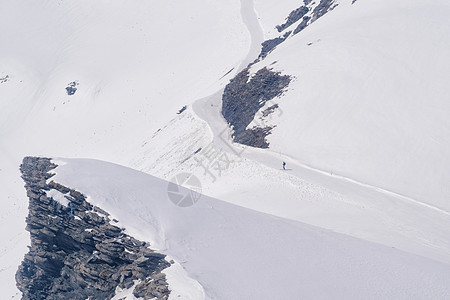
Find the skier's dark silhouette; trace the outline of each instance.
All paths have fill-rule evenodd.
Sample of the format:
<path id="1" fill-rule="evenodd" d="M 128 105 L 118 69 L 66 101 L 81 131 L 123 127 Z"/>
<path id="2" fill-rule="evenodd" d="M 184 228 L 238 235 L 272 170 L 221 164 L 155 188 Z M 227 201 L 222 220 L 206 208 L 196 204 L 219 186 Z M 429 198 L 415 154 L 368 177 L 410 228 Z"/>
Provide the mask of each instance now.
<path id="1" fill-rule="evenodd" d="M 283 170 L 285 170 L 286 162 L 283 161 Z"/>

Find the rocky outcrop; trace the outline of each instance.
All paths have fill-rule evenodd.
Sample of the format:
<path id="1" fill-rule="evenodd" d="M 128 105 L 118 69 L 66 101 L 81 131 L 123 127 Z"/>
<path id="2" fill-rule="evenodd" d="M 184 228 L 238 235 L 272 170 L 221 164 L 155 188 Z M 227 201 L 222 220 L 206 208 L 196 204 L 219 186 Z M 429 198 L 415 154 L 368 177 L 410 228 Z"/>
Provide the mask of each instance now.
<path id="1" fill-rule="evenodd" d="M 266 148 L 270 145 L 266 140 L 266 136 L 270 133 L 272 127 L 259 127 L 247 128 L 254 119 L 257 112 L 270 100 L 281 95 L 292 79 L 287 75 L 281 75 L 280 72 L 275 72 L 266 68 L 261 69 L 249 79 L 249 71 L 247 67 L 234 78 L 230 82 L 225 88 L 222 98 L 222 114 L 227 121 L 233 128 L 233 138 L 235 142 L 255 147 Z M 272 112 L 276 107 L 272 107 L 267 113 Z"/>
<path id="2" fill-rule="evenodd" d="M 302 22 L 300 22 L 294 30 L 293 33 L 294 35 L 298 33 L 307 27 L 311 18 L 312 17 L 306 16 L 304 16 Z"/>
<path id="3" fill-rule="evenodd" d="M 321 0 L 319 4 L 314 8 L 311 19 L 311 23 L 315 21 L 324 15 L 328 12 L 334 9 L 338 4 L 335 4 L 335 0 Z"/>
<path id="4" fill-rule="evenodd" d="M 298 33 L 315 21 L 324 15 L 328 12 L 334 9 L 338 4 L 335 3 L 335 0 L 321 0 L 319 3 L 313 2 L 310 0 L 304 0 L 304 5 L 294 10 L 290 13 L 286 19 L 285 23 L 276 26 L 276 29 L 281 32 L 292 25 L 300 20 L 302 20 L 293 31 L 294 35 Z M 312 12 L 309 14 L 307 13 Z"/>
<path id="5" fill-rule="evenodd" d="M 278 104 L 275 104 L 262 111 L 262 117 L 266 117 L 273 113 L 277 108 L 279 108 Z"/>
<path id="6" fill-rule="evenodd" d="M 76 81 L 72 81 L 74 82 L 70 82 L 66 88 L 65 88 L 68 95 L 74 95 L 77 90 L 77 86 L 80 84 Z"/>
<path id="7" fill-rule="evenodd" d="M 290 26 L 295 23 L 302 18 L 303 18 L 303 16 L 309 12 L 309 8 L 305 6 L 302 6 L 294 10 L 290 13 L 286 19 L 286 22 L 281 25 L 277 25 L 276 28 L 279 31 L 277 32 L 281 32 Z"/>
<path id="8" fill-rule="evenodd" d="M 249 81 L 248 69 L 257 62 L 262 60 L 279 45 L 294 35 L 299 33 L 312 23 L 333 9 L 338 5 L 335 0 L 319 0 L 321 1 L 303 0 L 303 5 L 290 13 L 283 24 L 276 26 L 277 32 L 282 32 L 293 25 L 297 24 L 296 28 L 292 31 L 285 32 L 283 35 L 264 41 L 259 56 L 245 69 L 236 75 L 225 88 L 222 98 L 222 114 L 227 121 L 233 128 L 233 140 L 239 143 L 261 148 L 268 148 L 269 144 L 266 139 L 273 127 L 269 126 L 255 126 L 248 128 L 252 121 L 255 123 L 254 119 L 256 114 L 265 104 L 269 100 L 281 95 L 291 80 L 290 76 L 271 71 L 266 68 L 259 70 Z M 273 112 L 279 105 L 268 108 L 262 112 L 263 117 Z"/>
<path id="9" fill-rule="evenodd" d="M 265 41 L 261 44 L 262 48 L 258 59 L 263 59 L 274 49 L 280 44 L 286 40 L 289 36 L 297 34 L 303 30 L 312 23 L 336 7 L 335 0 L 322 0 L 319 2 L 313 2 L 310 0 L 304 0 L 304 5 L 291 11 L 291 12 L 285 20 L 285 23 L 276 26 L 277 31 L 281 33 L 282 32 L 294 24 L 298 23 L 295 29 L 292 31 L 287 32 L 280 36 Z"/>
<path id="10" fill-rule="evenodd" d="M 0 77 L 0 83 L 4 83 L 8 81 L 9 79 L 9 75 L 4 76 L 6 77 Z"/>
<path id="11" fill-rule="evenodd" d="M 268 40 L 265 41 L 261 44 L 262 46 L 261 52 L 259 56 L 260 59 L 264 59 L 276 46 L 280 44 L 285 40 L 286 40 L 289 35 L 290 35 L 291 31 L 287 32 L 283 35 L 283 36 Z"/>
<path id="12" fill-rule="evenodd" d="M 133 294 L 144 299 L 168 299 L 169 291 L 165 276 L 161 271 L 170 265 L 162 254 L 157 253 L 150 249 L 148 243 L 136 239 L 124 233 L 123 229 L 114 225 L 116 221 L 111 219 L 107 212 L 87 202 L 85 196 L 79 192 L 49 180 L 53 176 L 49 172 L 56 167 L 48 158 L 25 157 L 20 168 L 29 200 L 29 214 L 26 220 L 27 225 L 26 229 L 30 232 L 31 246 L 16 274 L 17 286 L 23 295 L 23 299 L 102 299 L 110 299 L 114 296 L 117 287 L 125 289 L 134 287 Z M 59 195 L 63 195 L 65 204 L 47 195 L 53 190 Z"/>

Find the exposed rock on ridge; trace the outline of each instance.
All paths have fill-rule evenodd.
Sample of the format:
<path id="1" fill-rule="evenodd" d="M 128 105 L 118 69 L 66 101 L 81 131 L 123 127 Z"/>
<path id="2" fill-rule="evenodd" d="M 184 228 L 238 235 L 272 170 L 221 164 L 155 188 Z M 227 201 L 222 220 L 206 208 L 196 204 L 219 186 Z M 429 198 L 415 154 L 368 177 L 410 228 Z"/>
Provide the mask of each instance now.
<path id="1" fill-rule="evenodd" d="M 266 148 L 270 145 L 265 139 L 273 127 L 259 127 L 247 128 L 249 124 L 253 121 L 257 112 L 264 106 L 266 102 L 276 97 L 281 95 L 290 82 L 291 78 L 286 75 L 282 75 L 278 72 L 272 71 L 266 68 L 259 70 L 249 81 L 249 71 L 247 67 L 234 78 L 230 82 L 225 88 L 222 98 L 222 113 L 224 117 L 234 130 L 233 135 L 234 141 L 243 144 L 261 148 Z M 273 107 L 265 113 L 269 114 L 277 107 Z"/>
<path id="2" fill-rule="evenodd" d="M 249 67 L 262 60 L 280 44 L 300 32 L 312 23 L 333 9 L 338 5 L 336 0 L 320 0 L 320 2 L 309 0 L 303 0 L 304 5 L 292 11 L 288 16 L 283 24 L 275 26 L 280 33 L 293 25 L 297 24 L 296 28 L 292 31 L 288 31 L 277 37 L 265 41 L 261 44 L 262 48 L 258 58 L 254 61 L 245 69 L 236 75 L 225 88 L 222 98 L 222 114 L 227 121 L 232 127 L 234 131 L 233 136 L 233 141 L 243 144 L 261 148 L 268 148 L 269 144 L 265 137 L 270 134 L 273 127 L 269 126 L 260 125 L 247 128 L 252 121 L 255 123 L 254 119 L 256 114 L 264 105 L 269 100 L 281 95 L 290 82 L 291 78 L 287 75 L 280 76 L 280 73 L 270 71 L 266 68 L 261 69 L 249 80 L 248 71 Z M 261 113 L 264 117 L 278 109 L 278 105 L 269 108 Z"/>
<path id="3" fill-rule="evenodd" d="M 262 47 L 258 59 L 263 59 L 273 50 L 280 44 L 286 40 L 289 36 L 294 35 L 300 32 L 312 23 L 324 15 L 328 12 L 332 10 L 338 5 L 335 0 L 322 0 L 319 2 L 313 2 L 310 0 L 304 0 L 304 5 L 292 11 L 285 20 L 285 23 L 276 26 L 277 31 L 281 33 L 288 28 L 297 23 L 298 23 L 295 29 L 287 32 L 277 37 L 264 41 L 261 45 Z"/>
<path id="4" fill-rule="evenodd" d="M 338 5 L 335 0 L 321 0 L 319 3 L 313 2 L 310 0 L 304 0 L 304 5 L 294 10 L 290 13 L 286 19 L 285 23 L 281 25 L 277 25 L 276 28 L 280 33 L 303 18 L 301 23 L 298 25 L 294 31 L 294 35 L 299 32 L 318 19 L 324 15 L 328 12 L 332 10 Z M 307 13 L 312 12 L 309 14 Z"/>
<path id="5" fill-rule="evenodd" d="M 77 86 L 80 84 L 76 81 L 72 81 L 74 82 L 70 82 L 66 88 L 65 88 L 68 95 L 70 96 L 75 94 L 77 90 Z"/>
<path id="6" fill-rule="evenodd" d="M 149 248 L 149 244 L 135 239 L 124 233 L 123 229 L 113 225 L 108 213 L 88 203 L 85 196 L 78 192 L 52 181 L 47 184 L 47 180 L 53 176 L 48 172 L 56 167 L 48 158 L 25 157 L 20 167 L 29 199 L 29 214 L 26 220 L 31 239 L 31 246 L 16 274 L 17 286 L 23 294 L 23 299 L 110 299 L 114 296 L 116 288 L 131 288 L 136 283 L 133 294 L 144 299 L 167 299 L 170 292 L 162 270 L 170 265 L 162 254 L 156 253 Z M 62 193 L 68 202 L 67 207 L 46 194 L 52 189 Z"/>
<path id="7" fill-rule="evenodd" d="M 265 41 L 261 44 L 262 46 L 261 52 L 258 58 L 260 59 L 264 59 L 276 46 L 280 44 L 287 39 L 291 32 L 289 32 L 291 31 L 287 32 L 281 37 L 277 37 L 273 39 L 267 40 Z"/>
<path id="8" fill-rule="evenodd" d="M 281 32 L 299 20 L 306 14 L 309 12 L 309 8 L 305 6 L 302 6 L 292 11 L 286 19 L 286 22 L 281 25 L 277 25 L 276 28 L 279 31 L 277 32 Z"/>

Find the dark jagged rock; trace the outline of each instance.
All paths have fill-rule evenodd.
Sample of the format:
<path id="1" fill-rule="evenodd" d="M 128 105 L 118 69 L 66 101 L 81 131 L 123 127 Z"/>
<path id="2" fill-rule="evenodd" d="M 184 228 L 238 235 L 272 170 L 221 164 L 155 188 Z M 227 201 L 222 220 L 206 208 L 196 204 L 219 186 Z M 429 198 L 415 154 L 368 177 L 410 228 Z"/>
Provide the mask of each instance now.
<path id="1" fill-rule="evenodd" d="M 255 126 L 251 128 L 247 128 L 254 118 L 256 114 L 264 105 L 269 100 L 281 95 L 283 91 L 288 85 L 290 81 L 290 76 L 282 76 L 265 68 L 260 70 L 249 81 L 248 68 L 257 62 L 262 60 L 281 43 L 291 36 L 291 30 L 283 35 L 263 42 L 261 52 L 258 57 L 254 62 L 250 63 L 248 67 L 236 75 L 225 88 L 222 98 L 222 113 L 227 122 L 232 126 L 234 131 L 233 136 L 234 141 L 243 144 L 261 148 L 266 148 L 270 145 L 266 140 L 266 136 L 271 133 L 272 126 Z M 336 7 L 335 0 L 322 0 L 318 3 L 311 0 L 303 0 L 304 5 L 292 11 L 288 16 L 284 24 L 276 26 L 277 32 L 282 32 L 292 25 L 298 23 L 297 27 L 293 30 L 292 35 L 299 33 L 312 23 Z M 274 107 L 263 112 L 263 117 L 274 111 Z"/>
<path id="2" fill-rule="evenodd" d="M 276 26 L 277 32 L 282 32 L 292 25 L 296 23 L 300 20 L 302 20 L 293 31 L 289 31 L 282 36 L 277 37 L 273 39 L 267 40 L 262 43 L 262 49 L 258 59 L 263 59 L 277 46 L 286 40 L 290 36 L 291 32 L 295 35 L 307 27 L 311 23 L 324 14 L 329 10 L 334 1 L 335 0 L 323 0 L 316 6 L 312 12 L 313 17 L 309 16 L 306 16 L 311 10 L 314 5 L 311 0 L 304 0 L 304 5 L 292 11 L 291 12 L 286 19 L 285 23 Z"/>
<path id="3" fill-rule="evenodd" d="M 261 54 L 260 52 L 259 58 L 263 59 L 264 58 L 278 45 L 280 44 L 287 39 L 288 35 L 289 36 L 291 32 L 290 30 L 289 32 L 287 32 L 281 37 L 279 37 L 272 39 L 264 41 L 261 45 L 262 45 Z"/>
<path id="4" fill-rule="evenodd" d="M 8 81 L 9 79 L 9 75 L 4 76 L 6 77 L 0 77 L 0 83 L 4 83 Z"/>
<path id="5" fill-rule="evenodd" d="M 180 114 L 184 112 L 187 108 L 187 106 L 185 105 L 176 113 L 179 114 Z"/>
<path id="6" fill-rule="evenodd" d="M 68 95 L 74 95 L 77 90 L 77 86 L 80 84 L 76 81 L 72 81 L 74 82 L 70 82 L 66 88 L 65 88 Z"/>
<path id="7" fill-rule="evenodd" d="M 302 20 L 297 26 L 292 33 L 294 35 L 300 32 L 316 20 L 335 8 L 338 4 L 334 4 L 335 0 L 322 0 L 315 7 L 311 0 L 304 0 L 304 5 L 292 11 L 291 12 L 286 19 L 285 23 L 276 26 L 277 32 L 281 32 L 300 20 Z M 290 36 L 291 30 L 282 36 L 277 37 L 273 39 L 267 40 L 262 43 L 262 49 L 258 59 L 263 59 L 277 46 L 286 40 Z M 313 6 L 314 8 L 311 14 L 311 16 L 306 16 L 311 10 Z"/>
<path id="8" fill-rule="evenodd" d="M 276 28 L 279 31 L 277 32 L 281 32 L 283 31 L 290 26 L 295 23 L 299 20 L 306 14 L 309 12 L 309 8 L 305 6 L 302 6 L 292 11 L 286 19 L 286 21 L 285 23 L 281 25 L 277 25 Z"/>
<path id="9" fill-rule="evenodd" d="M 155 298 L 160 299 L 164 297 L 166 291 L 164 290 L 165 277 L 161 274 L 156 274 L 150 277 L 145 279 L 144 281 L 137 285 L 133 293 L 134 296 L 138 298 L 149 299 L 153 299 Z"/>
<path id="10" fill-rule="evenodd" d="M 266 149 L 269 145 L 265 138 L 270 133 L 271 127 L 263 127 L 265 128 L 255 127 L 248 129 L 246 128 L 253 120 L 257 112 L 264 106 L 266 102 L 276 97 L 281 95 L 290 82 L 291 78 L 287 75 L 282 75 L 278 72 L 271 71 L 265 67 L 258 71 L 249 81 L 249 72 L 247 68 L 242 71 L 234 78 L 230 82 L 225 88 L 222 98 L 222 114 L 227 121 L 233 128 L 233 141 L 243 144 Z"/>
<path id="11" fill-rule="evenodd" d="M 333 5 L 335 1 L 336 0 L 321 0 L 319 4 L 314 8 L 311 20 L 311 23 L 315 21 L 324 15 L 328 12 L 334 9 L 337 5 L 338 4 Z"/>
<path id="12" fill-rule="evenodd" d="M 270 114 L 274 112 L 276 108 L 277 109 L 279 107 L 278 104 L 275 104 L 262 111 L 262 117 L 266 117 Z"/>
<path id="13" fill-rule="evenodd" d="M 286 19 L 285 23 L 281 25 L 277 25 L 276 28 L 279 32 L 281 32 L 290 26 L 302 19 L 302 20 L 293 31 L 294 35 L 300 32 L 304 29 L 309 25 L 336 7 L 335 0 L 321 0 L 315 7 L 311 0 L 304 0 L 304 5 L 292 11 Z M 312 16 L 306 16 L 307 13 L 311 11 L 312 7 L 314 8 L 310 15 Z"/>
<path id="14" fill-rule="evenodd" d="M 300 24 L 294 29 L 293 33 L 294 35 L 298 33 L 304 29 L 308 26 L 308 22 L 310 21 L 311 17 L 307 16 L 305 16 Z"/>
<path id="15" fill-rule="evenodd" d="M 85 196 L 79 192 L 52 181 L 47 183 L 52 176 L 49 172 L 56 167 L 48 158 L 25 157 L 20 167 L 29 199 L 29 214 L 26 220 L 31 239 L 31 246 L 16 274 L 17 286 L 23 295 L 23 299 L 93 299 L 110 299 L 114 296 L 116 288 L 132 288 L 135 279 L 140 282 L 134 289 L 133 293 L 145 299 L 158 298 L 167 300 L 169 292 L 165 277 L 161 270 L 169 266 L 164 256 L 151 250 L 148 243 L 140 241 L 124 233 L 122 229 L 112 224 L 107 212 L 88 203 Z M 69 206 L 65 206 L 48 196 L 45 192 L 53 189 L 61 192 L 69 202 Z"/>
<path id="16" fill-rule="evenodd" d="M 266 139 L 266 136 L 270 134 L 272 132 L 270 132 L 273 127 L 267 126 L 260 128 L 262 127 L 257 127 L 255 126 L 254 128 L 248 129 L 244 131 L 236 138 L 235 139 L 236 142 L 254 147 L 261 148 L 268 148 L 269 144 Z"/>

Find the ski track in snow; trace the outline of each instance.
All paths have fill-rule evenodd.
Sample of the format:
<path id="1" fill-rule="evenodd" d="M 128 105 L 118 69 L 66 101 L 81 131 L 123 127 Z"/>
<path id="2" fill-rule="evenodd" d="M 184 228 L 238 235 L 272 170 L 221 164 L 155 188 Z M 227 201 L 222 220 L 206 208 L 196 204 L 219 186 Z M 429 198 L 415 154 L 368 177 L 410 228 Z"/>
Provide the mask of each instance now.
<path id="1" fill-rule="evenodd" d="M 450 266 L 389 247 L 372 243 L 298 222 L 282 219 L 205 196 L 202 201 L 188 208 L 180 208 L 165 199 L 167 182 L 131 169 L 105 162 L 82 159 L 66 159 L 67 164 L 57 168 L 54 180 L 65 185 L 70 185 L 89 196 L 94 204 L 106 208 L 136 236 L 144 236 L 151 239 L 150 243 L 157 249 L 161 249 L 182 264 L 188 273 L 200 282 L 204 288 L 206 299 L 286 299 L 311 298 L 315 299 L 346 298 L 354 299 L 371 297 L 404 299 L 441 297 L 448 294 Z"/>
<path id="2" fill-rule="evenodd" d="M 155 3 L 143 2 L 69 2 L 51 3 L 33 2 L 26 5 L 19 1 L 3 3 L 0 21 L 4 29 L 0 35 L 5 42 L 0 51 L 0 79 L 9 74 L 9 81 L 0 84 L 0 184 L 3 196 L 0 223 L 3 241 L 0 245 L 0 287 L 2 299 L 21 298 L 14 277 L 30 242 L 29 233 L 25 231 L 28 201 L 19 170 L 21 159 L 28 155 L 50 157 L 89 157 L 125 164 L 136 158 L 139 148 L 128 147 L 143 136 L 146 131 L 153 132 L 163 125 L 184 105 L 219 88 L 215 80 L 233 67 L 237 67 L 247 52 L 249 36 L 240 18 L 240 1 L 234 0 L 230 2 L 197 0 L 192 2 Z M 75 95 L 68 96 L 64 86 L 75 80 L 81 83 Z M 231 77 L 232 72 L 223 79 Z"/>
<path id="3" fill-rule="evenodd" d="M 440 257 L 435 257 L 433 251 L 428 257 L 450 263 L 450 246 L 445 235 L 444 229 L 450 213 L 442 209 L 373 185 L 366 184 L 355 179 L 335 174 L 309 166 L 300 159 L 280 154 L 270 150 L 255 149 L 234 144 L 223 132 L 227 125 L 220 112 L 222 89 L 207 97 L 197 100 L 187 112 L 205 121 L 210 128 L 199 127 L 189 137 L 198 138 L 192 141 L 180 140 L 170 140 L 171 151 L 181 156 L 189 152 L 183 146 L 195 143 L 199 144 L 208 143 L 208 139 L 213 139 L 213 146 L 232 155 L 242 152 L 241 158 L 255 163 L 245 165 L 234 170 L 238 176 L 246 172 L 259 172 L 257 180 L 267 176 L 277 176 L 276 182 L 291 185 L 294 192 L 301 191 L 301 201 L 321 201 L 320 205 L 314 206 L 315 209 L 328 205 L 333 201 L 338 202 L 332 207 L 347 213 L 364 213 L 361 218 L 376 216 L 366 222 L 371 226 L 374 232 L 359 233 L 356 223 L 350 225 L 351 232 L 347 232 L 341 228 L 332 228 L 333 230 L 376 242 L 383 243 L 370 235 L 382 237 L 383 233 L 372 220 L 382 220 L 392 227 L 392 238 L 386 244 L 392 246 L 392 242 L 401 232 L 403 238 L 420 242 L 422 246 L 439 251 Z M 251 36 L 251 43 L 247 55 L 236 72 L 244 68 L 258 56 L 263 36 L 263 32 L 256 13 L 253 0 L 241 0 L 241 17 Z M 24 251 L 23 241 L 28 241 L 28 233 L 22 231 L 18 236 L 12 232 L 5 235 L 5 248 L 0 248 L 0 260 L 6 264 L 0 266 L 0 273 L 7 274 L 16 269 L 16 254 Z M 20 197 L 25 197 L 15 162 L 18 155 L 12 151 L 16 147 L 21 155 L 24 150 L 16 145 L 3 145 L 0 140 L 0 153 L 7 164 L 0 171 L 6 179 L 5 169 L 16 170 L 17 179 L 14 188 L 21 192 Z M 146 170 L 150 173 L 160 172 L 161 177 L 166 178 L 172 174 L 163 168 L 164 164 L 170 164 L 170 171 L 180 171 L 172 153 L 159 148 L 163 156 Z M 0 221 L 7 218 L 7 213 L 17 215 L 15 221 L 20 224 L 12 226 L 24 228 L 24 213 L 27 204 L 19 199 L 15 199 L 14 210 L 0 211 Z M 133 166 L 138 168 L 155 155 L 149 151 L 140 158 L 134 158 Z M 429 222 L 411 228 L 414 217 L 420 217 L 423 212 L 422 219 L 429 218 Z M 288 162 L 288 168 L 293 170 L 284 172 L 280 170 L 283 159 Z M 405 224 L 405 219 L 399 219 L 398 216 L 403 217 L 410 212 L 415 213 Z M 186 120 L 186 115 L 181 115 L 185 124 L 196 121 Z M 346 214 L 342 214 L 339 219 L 345 223 Z M 261 210 L 261 206 L 247 206 L 256 210 Z M 433 229 L 433 225 L 440 222 L 441 227 Z M 332 209 L 323 213 L 325 219 Z M 2 221 L 5 228 L 12 225 Z M 281 213 L 273 212 L 273 214 L 286 217 Z M 257 190 L 253 187 L 248 190 L 253 192 Z M 353 210 L 349 206 L 364 210 Z M 298 219 L 308 224 L 308 220 Z M 414 249 L 401 249 L 414 252 Z M 276 199 L 262 199 L 262 202 L 270 200 Z M 251 170 L 244 170 L 248 165 Z M 227 196 L 220 199 L 227 201 Z M 169 126 L 167 132 L 174 128 Z M 161 170 L 148 171 L 153 168 Z M 13 189 L 7 185 L 6 190 Z M 197 147 L 188 150 L 196 151 Z M 435 222 L 434 217 L 440 219 Z M 324 224 L 320 227 L 328 228 Z M 429 237 L 426 233 L 433 233 Z"/>
<path id="4" fill-rule="evenodd" d="M 427 208 L 446 215 L 450 216 L 450 212 L 432 205 L 424 203 L 406 196 L 375 186 L 365 183 L 359 181 L 355 179 L 343 176 L 315 168 L 307 165 L 300 162 L 294 158 L 287 155 L 279 155 L 283 161 L 290 161 L 289 165 L 293 165 L 298 168 L 304 168 L 325 176 L 348 182 L 355 185 L 387 195 L 395 198 L 401 200 L 414 204 L 423 208 Z M 268 149 L 273 159 L 276 154 Z"/>
<path id="5" fill-rule="evenodd" d="M 318 199 L 325 204 L 331 200 L 341 202 L 340 208 L 344 208 L 343 212 L 347 213 L 353 209 L 345 206 L 355 206 L 364 210 L 364 216 L 377 216 L 387 223 L 386 228 L 392 227 L 398 229 L 398 233 L 405 236 L 409 239 L 419 241 L 424 246 L 439 249 L 444 249 L 445 256 L 438 259 L 450 263 L 448 245 L 446 241 L 439 238 L 430 237 L 419 228 L 419 232 L 411 230 L 412 219 L 401 215 L 407 212 L 413 212 L 418 216 L 423 214 L 422 218 L 426 220 L 427 216 L 437 214 L 448 220 L 448 212 L 432 206 L 383 189 L 362 183 L 352 179 L 322 171 L 300 163 L 295 160 L 267 150 L 251 148 L 235 144 L 224 138 L 223 130 L 226 126 L 225 120 L 223 120 L 218 109 L 220 101 L 220 92 L 198 101 L 193 106 L 194 113 L 200 118 L 207 122 L 213 132 L 213 144 L 216 148 L 226 152 L 232 156 L 242 151 L 241 157 L 258 163 L 273 170 L 268 176 L 277 176 L 299 188 L 309 196 L 302 196 L 302 198 Z M 325 227 L 361 238 L 388 244 L 393 241 L 378 240 L 380 237 L 373 239 L 371 231 L 378 231 L 377 226 L 371 225 L 370 231 L 362 234 L 354 231 L 348 232 L 344 229 Z M 250 205 L 241 203 L 246 207 L 271 213 L 258 204 Z M 280 170 L 282 160 L 288 161 L 289 172 Z M 293 218 L 280 211 L 272 214 L 284 217 Z M 324 226 L 314 220 L 311 224 L 318 226 Z M 266 171 L 258 169 L 253 171 L 267 173 Z M 307 222 L 309 220 L 294 218 L 300 221 Z M 416 249 L 404 249 L 414 252 Z M 369 206 L 371 211 L 365 210 Z M 399 214 L 402 218 L 397 220 Z M 305 182 L 310 185 L 305 186 Z"/>
<path id="6" fill-rule="evenodd" d="M 322 189 L 336 192 L 345 196 L 342 202 L 356 204 L 360 198 L 368 194 L 374 197 L 381 199 L 395 209 L 400 205 L 409 207 L 413 206 L 440 214 L 446 217 L 450 215 L 448 211 L 442 209 L 434 206 L 382 188 L 361 182 L 355 179 L 327 172 L 313 167 L 301 162 L 294 158 L 274 152 L 269 149 L 262 150 L 244 146 L 233 143 L 230 136 L 224 139 L 224 130 L 228 125 L 221 114 L 221 96 L 224 90 L 222 89 L 209 96 L 198 100 L 193 103 L 193 113 L 208 124 L 213 134 L 213 146 L 232 155 L 243 151 L 242 156 L 249 159 L 276 170 L 281 166 L 281 161 L 288 161 L 289 175 L 309 182 L 314 185 L 313 190 L 308 191 L 315 193 Z M 256 57 L 263 38 L 263 30 L 257 19 L 257 15 L 251 1 L 241 0 L 241 8 L 242 18 L 251 36 L 251 46 L 248 55 L 241 65 L 238 72 Z M 422 239 L 422 243 L 433 248 L 442 248 L 442 245 L 438 245 L 425 239 L 428 237 L 409 236 L 418 240 Z M 384 211 L 382 204 L 375 208 L 385 214 L 390 214 Z M 448 257 L 443 259 L 449 264 Z M 401 222 L 395 226 L 401 228 Z M 360 203 L 362 206 L 368 203 Z M 256 206 L 251 208 L 258 209 Z"/>
<path id="7" fill-rule="evenodd" d="M 241 0 L 241 8 L 242 18 L 251 36 L 251 46 L 247 56 L 241 65 L 238 71 L 239 72 L 258 56 L 263 39 L 263 30 L 256 14 L 253 0 Z M 223 124 L 221 124 L 222 130 L 227 124 L 219 111 L 209 112 L 213 114 L 202 113 L 202 110 L 198 109 L 200 105 L 209 108 L 215 108 L 220 106 L 221 102 L 220 98 L 223 93 L 223 89 L 207 97 L 197 100 L 193 107 L 197 116 L 207 122 L 214 132 L 214 137 L 216 141 L 221 131 L 217 131 L 217 126 L 210 125 L 215 121 L 208 117 L 211 115 L 218 115 Z M 400 200 L 408 201 L 416 205 L 431 209 L 446 215 L 450 216 L 450 212 L 432 205 L 424 203 L 406 196 L 382 188 L 358 181 L 359 180 L 335 174 L 332 174 L 334 177 L 360 186 L 366 188 L 394 197 Z M 308 169 L 327 176 L 331 173 L 301 163 L 292 157 L 285 155 L 278 160 L 285 160 L 290 162 L 290 165 L 294 164 L 297 167 Z M 227 145 L 223 149 L 232 146 L 229 140 Z M 271 152 L 268 148 L 266 151 Z M 237 149 L 239 152 L 241 149 Z"/>
<path id="8" fill-rule="evenodd" d="M 230 140 L 226 141 L 220 136 L 224 128 L 228 125 L 222 116 L 220 110 L 216 110 L 221 104 L 220 98 L 223 93 L 223 88 L 221 90 L 207 97 L 195 101 L 193 106 L 194 112 L 198 117 L 207 122 L 214 134 L 214 141 L 225 146 L 220 149 L 230 152 L 229 147 L 234 147 L 238 153 L 242 149 L 235 147 Z M 242 18 L 251 36 L 251 46 L 247 56 L 239 68 L 238 72 L 247 66 L 250 62 L 256 58 L 259 52 L 261 43 L 263 40 L 263 30 L 257 19 L 257 15 L 255 11 L 253 0 L 241 0 L 241 8 Z M 289 161 L 289 165 L 294 165 L 298 168 L 303 168 L 328 176 L 343 180 L 356 185 L 397 198 L 397 199 L 407 201 L 419 206 L 426 208 L 431 209 L 446 215 L 450 215 L 450 212 L 444 210 L 429 204 L 424 203 L 406 196 L 375 186 L 361 182 L 355 179 L 335 174 L 331 174 L 327 172 L 299 162 L 295 159 L 286 155 L 280 156 L 279 161 L 285 160 Z M 263 151 L 270 152 L 273 160 L 276 153 L 272 152 L 268 149 Z M 202 110 L 200 107 L 207 108 L 209 111 Z M 211 116 L 221 119 L 219 121 L 215 120 Z M 247 146 L 245 151 L 252 151 Z M 216 122 L 220 126 L 213 126 Z"/>

